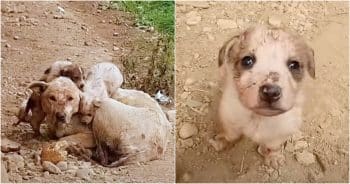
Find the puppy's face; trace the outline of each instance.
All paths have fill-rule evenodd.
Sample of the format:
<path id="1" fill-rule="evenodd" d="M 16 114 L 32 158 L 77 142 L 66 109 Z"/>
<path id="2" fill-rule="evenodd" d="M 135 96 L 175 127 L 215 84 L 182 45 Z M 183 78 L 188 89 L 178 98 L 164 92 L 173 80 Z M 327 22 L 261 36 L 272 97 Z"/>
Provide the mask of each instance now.
<path id="1" fill-rule="evenodd" d="M 81 116 L 81 122 L 85 124 L 88 124 L 92 122 L 93 120 L 94 115 L 96 110 L 96 106 L 94 105 L 94 101 L 95 101 L 92 97 L 83 94 L 82 96 L 81 94 L 81 99 L 79 108 L 79 112 Z"/>
<path id="2" fill-rule="evenodd" d="M 43 111 L 45 112 L 50 122 L 55 124 L 60 123 L 69 123 L 73 114 L 78 112 L 80 99 L 80 90 L 76 86 L 69 78 L 63 77 L 59 77 L 48 83 L 44 82 L 38 82 L 32 83 L 30 87 L 31 89 L 36 88 L 40 88 L 41 94 L 41 103 Z"/>
<path id="3" fill-rule="evenodd" d="M 76 64 L 72 64 L 72 65 L 65 66 L 61 71 L 61 76 L 64 76 L 69 78 L 80 88 L 78 89 L 83 89 L 84 85 L 84 76 L 83 69 Z"/>
<path id="4" fill-rule="evenodd" d="M 233 84 L 238 92 L 240 101 L 244 106 L 258 114 L 266 116 L 271 116 L 283 113 L 291 109 L 295 104 L 297 95 L 306 72 L 315 78 L 313 51 L 300 37 L 284 31 L 280 29 L 269 28 L 261 26 L 249 29 L 239 36 L 235 37 L 227 42 L 220 51 L 219 60 L 219 67 L 226 67 L 225 71 L 231 72 L 229 76 L 233 76 Z"/>

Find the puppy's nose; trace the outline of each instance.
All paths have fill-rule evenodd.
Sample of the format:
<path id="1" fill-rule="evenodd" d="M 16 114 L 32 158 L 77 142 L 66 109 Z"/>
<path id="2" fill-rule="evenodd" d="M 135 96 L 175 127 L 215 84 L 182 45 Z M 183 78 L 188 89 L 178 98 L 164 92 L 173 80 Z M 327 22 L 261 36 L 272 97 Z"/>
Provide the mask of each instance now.
<path id="1" fill-rule="evenodd" d="M 57 112 L 56 114 L 56 118 L 61 121 L 64 121 L 65 119 L 65 114 L 61 112 Z"/>
<path id="2" fill-rule="evenodd" d="M 260 99 L 262 100 L 270 103 L 275 102 L 279 100 L 281 96 L 281 88 L 277 85 L 270 84 L 266 84 L 266 85 L 261 86 L 259 90 Z"/>
<path id="3" fill-rule="evenodd" d="M 79 87 L 81 89 L 85 88 L 84 87 L 84 84 L 80 84 Z"/>

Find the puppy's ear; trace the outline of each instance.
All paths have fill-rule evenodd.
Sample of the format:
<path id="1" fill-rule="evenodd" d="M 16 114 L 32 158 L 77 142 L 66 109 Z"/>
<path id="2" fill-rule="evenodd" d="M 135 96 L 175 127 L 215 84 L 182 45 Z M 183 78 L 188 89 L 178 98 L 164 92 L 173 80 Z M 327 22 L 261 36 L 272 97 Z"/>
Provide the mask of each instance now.
<path id="1" fill-rule="evenodd" d="M 63 76 L 68 77 L 72 74 L 70 74 L 71 69 L 71 65 L 70 65 L 63 67 L 60 71 L 60 76 Z"/>
<path id="2" fill-rule="evenodd" d="M 34 82 L 29 85 L 29 89 L 30 89 L 34 92 L 39 93 L 37 94 L 42 94 L 47 88 L 48 87 L 48 83 L 41 81 L 36 81 Z"/>
<path id="3" fill-rule="evenodd" d="M 241 36 L 237 35 L 233 37 L 224 43 L 224 44 L 221 48 L 219 52 L 218 63 L 219 67 L 220 67 L 229 60 L 229 52 L 232 50 L 233 46 L 239 42 L 239 37 Z"/>
<path id="4" fill-rule="evenodd" d="M 312 48 L 308 48 L 308 55 L 307 68 L 308 72 L 313 79 L 315 79 L 316 78 L 315 69 L 314 52 L 314 50 Z"/>
<path id="5" fill-rule="evenodd" d="M 96 99 L 94 100 L 93 100 L 92 104 L 93 104 L 95 109 L 99 108 L 101 106 L 102 102 L 100 99 Z"/>

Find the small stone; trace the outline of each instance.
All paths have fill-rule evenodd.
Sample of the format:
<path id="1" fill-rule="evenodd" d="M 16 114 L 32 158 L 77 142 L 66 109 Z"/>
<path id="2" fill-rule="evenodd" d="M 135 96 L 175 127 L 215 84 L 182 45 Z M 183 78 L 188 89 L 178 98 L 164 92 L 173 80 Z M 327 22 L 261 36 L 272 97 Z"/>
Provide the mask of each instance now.
<path id="1" fill-rule="evenodd" d="M 237 28 L 237 25 L 236 21 L 228 19 L 218 19 L 217 21 L 217 25 L 222 29 L 232 29 Z"/>
<path id="2" fill-rule="evenodd" d="M 45 178 L 49 177 L 50 175 L 51 174 L 47 171 L 45 171 L 43 175 Z"/>
<path id="3" fill-rule="evenodd" d="M 170 110 L 166 112 L 167 117 L 170 122 L 175 122 L 176 118 L 176 110 Z"/>
<path id="4" fill-rule="evenodd" d="M 15 39 L 13 40 L 18 40 L 20 38 L 17 36 L 12 37 Z"/>
<path id="5" fill-rule="evenodd" d="M 119 50 L 119 48 L 115 46 L 113 46 L 113 51 L 115 51 Z"/>
<path id="6" fill-rule="evenodd" d="M 190 181 L 192 177 L 190 173 L 187 172 L 182 175 L 182 180 L 185 182 L 189 182 Z"/>
<path id="7" fill-rule="evenodd" d="M 4 156 L 4 160 L 7 160 L 7 165 L 9 169 L 9 170 L 13 171 L 17 171 L 24 168 L 24 158 L 20 155 L 19 155 L 16 153 L 10 153 Z"/>
<path id="8" fill-rule="evenodd" d="M 191 147 L 195 144 L 194 143 L 193 139 L 186 139 L 182 141 L 182 145 L 186 148 Z"/>
<path id="9" fill-rule="evenodd" d="M 56 166 L 62 171 L 66 171 L 68 168 L 68 166 L 67 162 L 63 161 L 61 161 L 57 163 Z"/>
<path id="10" fill-rule="evenodd" d="M 188 13 L 187 12 L 186 17 L 187 17 L 186 24 L 189 25 L 194 25 L 198 24 L 201 20 L 201 17 L 197 11 L 192 11 Z"/>
<path id="11" fill-rule="evenodd" d="M 115 33 L 114 31 L 113 36 L 118 36 L 120 34 L 116 32 Z"/>
<path id="12" fill-rule="evenodd" d="M 195 81 L 195 80 L 191 78 L 187 78 L 189 79 L 186 79 L 185 83 L 185 87 L 186 86 L 192 85 Z"/>
<path id="13" fill-rule="evenodd" d="M 19 5 L 17 8 L 17 13 L 21 13 L 25 12 L 26 8 L 24 5 Z"/>
<path id="14" fill-rule="evenodd" d="M 20 16 L 19 19 L 19 21 L 24 22 L 26 21 L 26 16 Z"/>
<path id="15" fill-rule="evenodd" d="M 294 146 L 294 150 L 304 149 L 308 147 L 308 143 L 305 141 L 299 141 L 295 142 Z"/>
<path id="16" fill-rule="evenodd" d="M 81 28 L 82 30 L 87 31 L 89 29 L 84 25 L 82 25 Z"/>
<path id="17" fill-rule="evenodd" d="M 197 53 L 194 54 L 194 59 L 198 59 L 200 55 Z"/>
<path id="18" fill-rule="evenodd" d="M 18 143 L 8 139 L 9 138 L 3 137 L 1 137 L 1 151 L 5 153 L 11 152 L 15 152 L 20 150 L 20 148 L 21 144 Z"/>
<path id="19" fill-rule="evenodd" d="M 85 169 L 78 169 L 76 173 L 76 176 L 82 179 L 86 180 L 90 180 L 90 176 L 89 178 L 90 173 L 90 169 L 89 169 L 83 168 Z"/>
<path id="20" fill-rule="evenodd" d="M 295 154 L 296 160 L 300 163 L 304 165 L 309 165 L 315 162 L 315 155 L 305 150 L 303 152 L 299 152 Z"/>
<path id="21" fill-rule="evenodd" d="M 45 171 L 49 171 L 50 173 L 57 174 L 61 173 L 61 170 L 55 165 L 51 162 L 47 161 L 44 161 L 42 165 Z"/>
<path id="22" fill-rule="evenodd" d="M 281 27 L 282 22 L 280 18 L 276 16 L 270 16 L 268 20 L 268 23 L 273 26 L 277 27 Z"/>
<path id="23" fill-rule="evenodd" d="M 188 123 L 185 123 L 180 129 L 179 134 L 180 138 L 185 139 L 186 139 L 195 135 L 198 133 L 198 130 L 196 126 L 192 124 Z"/>
<path id="24" fill-rule="evenodd" d="M 64 19 L 63 15 L 54 15 L 53 18 L 56 19 Z"/>
<path id="25" fill-rule="evenodd" d="M 6 48 L 11 48 L 11 45 L 7 43 L 5 45 Z"/>
<path id="26" fill-rule="evenodd" d="M 101 20 L 101 23 L 106 23 L 106 21 L 105 20 Z"/>
<path id="27" fill-rule="evenodd" d="M 90 42 L 86 41 L 84 41 L 84 46 L 91 46 L 92 44 Z"/>

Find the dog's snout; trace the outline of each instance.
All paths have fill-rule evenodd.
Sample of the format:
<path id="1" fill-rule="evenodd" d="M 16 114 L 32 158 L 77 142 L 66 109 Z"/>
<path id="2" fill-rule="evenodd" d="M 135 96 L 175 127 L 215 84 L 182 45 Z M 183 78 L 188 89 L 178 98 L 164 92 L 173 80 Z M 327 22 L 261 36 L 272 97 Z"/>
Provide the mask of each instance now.
<path id="1" fill-rule="evenodd" d="M 262 86 L 261 86 L 259 90 L 260 98 L 262 100 L 270 103 L 275 102 L 279 100 L 281 96 L 281 88 L 277 85 L 267 84 Z"/>
<path id="2" fill-rule="evenodd" d="M 61 121 L 64 121 L 65 119 L 65 114 L 61 112 L 57 112 L 56 114 L 56 118 Z"/>
<path id="3" fill-rule="evenodd" d="M 85 88 L 84 87 L 84 84 L 80 84 L 79 87 L 81 89 Z"/>

